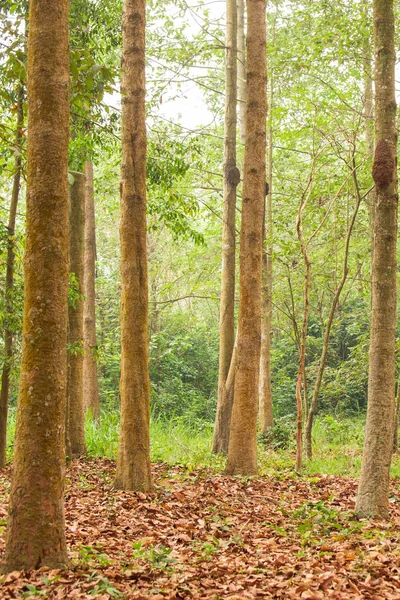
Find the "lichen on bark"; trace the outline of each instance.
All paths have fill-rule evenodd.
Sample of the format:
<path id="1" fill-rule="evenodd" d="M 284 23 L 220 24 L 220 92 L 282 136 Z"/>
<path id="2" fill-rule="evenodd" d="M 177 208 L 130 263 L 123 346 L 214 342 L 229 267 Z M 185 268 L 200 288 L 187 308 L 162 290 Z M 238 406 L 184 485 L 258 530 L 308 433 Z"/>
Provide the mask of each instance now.
<path id="1" fill-rule="evenodd" d="M 66 346 L 67 324 L 68 258 L 68 185 L 67 181 L 69 120 L 68 0 L 30 0 L 28 52 L 28 134 L 26 246 L 24 268 L 25 286 L 22 351 L 14 459 L 5 553 L 2 566 L 3 571 L 38 568 L 44 565 L 54 568 L 64 566 L 67 561 L 63 499 L 65 460 L 64 429 L 66 394 Z"/>

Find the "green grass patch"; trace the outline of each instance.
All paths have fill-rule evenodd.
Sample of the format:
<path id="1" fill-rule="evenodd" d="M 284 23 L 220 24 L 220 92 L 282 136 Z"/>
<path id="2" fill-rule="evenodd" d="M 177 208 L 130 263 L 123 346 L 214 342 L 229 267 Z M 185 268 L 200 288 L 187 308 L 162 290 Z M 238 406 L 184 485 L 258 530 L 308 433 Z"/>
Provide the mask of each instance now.
<path id="1" fill-rule="evenodd" d="M 313 434 L 314 455 L 311 461 L 304 460 L 304 474 L 311 476 L 321 474 L 358 477 L 360 471 L 365 421 L 363 417 L 336 419 L 330 416 L 323 416 L 316 419 Z M 193 421 L 180 417 L 168 421 L 153 418 L 151 422 L 151 458 L 153 462 L 165 462 L 172 465 L 180 464 L 188 468 L 209 467 L 219 471 L 223 469 L 226 460 L 221 456 L 214 456 L 211 452 L 213 424 L 202 421 Z M 278 434 L 265 440 L 260 437 L 259 444 L 259 469 L 261 475 L 287 478 L 296 476 L 294 469 L 294 441 L 293 428 L 287 426 L 287 418 L 283 427 L 279 420 L 276 425 Z M 119 428 L 119 412 L 107 410 L 102 412 L 100 425 L 96 424 L 90 416 L 87 418 L 85 431 L 88 457 L 107 457 L 113 459 L 117 457 Z M 9 412 L 7 450 L 8 460 L 12 459 L 13 446 L 15 431 L 15 410 Z M 392 462 L 392 475 L 400 478 L 400 455 L 394 455 Z"/>

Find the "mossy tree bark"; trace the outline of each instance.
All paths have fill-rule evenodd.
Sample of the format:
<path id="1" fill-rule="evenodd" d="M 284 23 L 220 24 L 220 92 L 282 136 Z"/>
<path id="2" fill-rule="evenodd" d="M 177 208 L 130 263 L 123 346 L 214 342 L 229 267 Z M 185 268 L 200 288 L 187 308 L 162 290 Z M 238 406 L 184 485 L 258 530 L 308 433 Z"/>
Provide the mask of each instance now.
<path id="1" fill-rule="evenodd" d="M 121 243 L 121 267 L 122 289 L 121 314 L 121 341 L 122 347 L 120 392 L 121 396 L 121 424 L 117 464 L 116 487 L 128 490 L 151 490 L 150 441 L 149 427 L 150 415 L 150 390 L 148 364 L 148 281 L 146 247 L 146 136 L 145 113 L 145 20 L 146 0 L 124 0 L 122 26 L 123 43 L 122 64 L 122 166 L 120 239 Z"/>
<path id="2" fill-rule="evenodd" d="M 231 474 L 251 475 L 257 473 L 257 450 L 256 446 L 261 329 L 261 271 L 266 169 L 266 116 L 267 112 L 266 93 L 266 0 L 247 0 L 247 78 L 246 133 L 242 211 L 242 224 L 240 242 L 240 296 L 237 353 L 237 363 L 235 376 L 234 395 L 226 473 Z"/>
<path id="3" fill-rule="evenodd" d="M 90 411 L 97 423 L 100 419 L 99 391 L 98 384 L 97 356 L 96 315 L 95 292 L 96 268 L 96 244 L 94 191 L 93 178 L 93 163 L 88 161 L 85 165 L 86 188 L 85 193 L 85 234 L 84 267 L 84 293 L 85 297 L 84 310 L 84 348 L 83 381 L 84 406 L 86 411 Z"/>
<path id="4" fill-rule="evenodd" d="M 229 432 L 232 407 L 232 394 L 225 394 L 225 386 L 231 361 L 235 337 L 235 240 L 236 188 L 240 180 L 240 175 L 236 165 L 237 94 L 237 15 L 236 0 L 226 0 L 226 39 L 225 84 L 226 91 L 225 102 L 224 175 L 223 227 L 222 232 L 222 267 L 220 313 L 220 340 L 219 363 L 218 398 L 212 449 L 214 453 L 222 452 L 226 454 L 228 449 Z"/>
<path id="5" fill-rule="evenodd" d="M 42 566 L 59 567 L 67 562 L 65 535 L 63 494 L 65 462 L 64 431 L 66 388 L 66 361 L 68 266 L 68 185 L 67 181 L 69 122 L 68 0 L 31 0 L 30 7 L 28 50 L 28 94 L 27 231 L 24 277 L 25 289 L 22 352 L 14 460 L 5 554 L 2 567 L 3 571 L 37 568 Z"/>
<path id="6" fill-rule="evenodd" d="M 0 468 L 4 468 L 6 461 L 6 442 L 8 409 L 10 382 L 10 378 L 13 356 L 13 328 L 11 322 L 13 314 L 14 265 L 15 263 L 15 232 L 16 216 L 19 198 L 21 175 L 21 164 L 22 166 L 21 154 L 22 130 L 24 122 L 24 113 L 23 109 L 24 97 L 24 88 L 21 82 L 18 90 L 17 117 L 15 145 L 18 152 L 15 157 L 15 171 L 11 199 L 8 226 L 7 257 L 6 277 L 4 295 L 5 293 L 5 314 L 4 337 L 4 348 L 5 360 L 3 366 L 1 382 L 0 405 Z"/>
<path id="7" fill-rule="evenodd" d="M 83 354 L 84 350 L 83 337 L 84 283 L 84 239 L 85 217 L 85 177 L 83 173 L 74 173 L 74 183 L 70 187 L 69 220 L 69 249 L 70 271 L 73 277 L 73 291 L 69 299 L 68 314 L 68 355 L 67 402 L 68 412 L 67 417 L 68 439 L 67 450 L 70 450 L 71 457 L 79 456 L 85 453 L 84 407 L 83 384 Z"/>
<path id="8" fill-rule="evenodd" d="M 373 0 L 375 66 L 375 153 L 372 173 L 376 188 L 376 201 L 374 223 L 374 241 L 372 271 L 372 297 L 369 363 L 368 405 L 363 457 L 356 504 L 356 513 L 373 518 L 387 518 L 389 510 L 388 493 L 393 436 L 395 401 L 395 334 L 396 312 L 396 255 L 398 198 L 397 181 L 397 146 L 396 121 L 394 21 L 393 0 Z"/>

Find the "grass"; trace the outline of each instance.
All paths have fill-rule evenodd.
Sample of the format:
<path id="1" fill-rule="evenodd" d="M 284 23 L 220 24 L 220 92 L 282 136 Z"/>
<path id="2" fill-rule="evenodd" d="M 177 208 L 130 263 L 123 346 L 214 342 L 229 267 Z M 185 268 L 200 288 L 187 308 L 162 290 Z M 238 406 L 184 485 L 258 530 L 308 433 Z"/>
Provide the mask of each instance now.
<path id="1" fill-rule="evenodd" d="M 316 418 L 313 435 L 314 456 L 311 461 L 304 461 L 304 473 L 309 476 L 320 474 L 350 476 L 357 477 L 360 471 L 365 419 L 360 417 L 340 419 L 327 416 Z M 205 466 L 222 471 L 225 462 L 223 456 L 216 457 L 210 451 L 213 427 L 212 423 L 199 422 L 195 423 L 180 418 L 171 420 L 151 419 L 151 458 L 153 462 L 165 462 L 171 464 L 181 464 L 191 468 Z M 116 458 L 118 446 L 119 422 L 119 412 L 103 411 L 100 427 L 89 417 L 86 421 L 86 436 L 87 454 L 91 457 L 101 457 Z M 294 476 L 294 448 L 292 431 L 288 430 L 280 439 L 280 443 L 288 447 L 273 450 L 274 443 L 267 445 L 260 440 L 259 447 L 259 470 L 262 475 L 271 476 Z M 8 459 L 11 460 L 15 430 L 15 410 L 11 410 L 9 415 L 8 432 Z M 392 476 L 400 478 L 400 455 L 394 455 L 392 462 Z"/>

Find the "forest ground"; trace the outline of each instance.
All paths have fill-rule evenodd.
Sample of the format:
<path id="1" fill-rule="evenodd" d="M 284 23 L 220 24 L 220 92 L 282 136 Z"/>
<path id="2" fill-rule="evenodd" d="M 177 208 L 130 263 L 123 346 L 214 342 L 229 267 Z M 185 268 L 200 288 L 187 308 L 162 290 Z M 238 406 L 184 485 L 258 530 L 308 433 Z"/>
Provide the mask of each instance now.
<path id="1" fill-rule="evenodd" d="M 155 488 L 150 494 L 116 491 L 112 486 L 116 462 L 105 458 L 75 460 L 68 469 L 66 493 L 66 528 L 71 562 L 70 569 L 21 573 L 15 572 L 0 578 L 1 598 L 131 598 L 154 599 L 204 598 L 225 599 L 272 598 L 338 599 L 365 598 L 388 600 L 400 598 L 400 481 L 394 478 L 391 485 L 391 520 L 386 524 L 355 519 L 353 514 L 356 479 L 330 475 L 298 476 L 288 470 L 257 478 L 231 478 L 217 473 L 215 469 L 160 463 L 153 465 Z M 9 467 L 0 473 L 0 552 L 3 551 L 10 472 Z"/>

